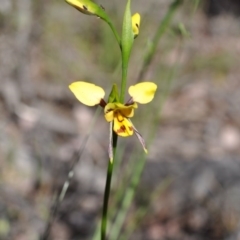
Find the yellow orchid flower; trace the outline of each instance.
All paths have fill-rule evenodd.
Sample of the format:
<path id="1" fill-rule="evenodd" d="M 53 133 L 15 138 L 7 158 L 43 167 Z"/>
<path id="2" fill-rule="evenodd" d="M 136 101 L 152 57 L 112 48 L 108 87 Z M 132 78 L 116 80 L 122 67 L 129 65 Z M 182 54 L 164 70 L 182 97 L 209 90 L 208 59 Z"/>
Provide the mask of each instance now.
<path id="1" fill-rule="evenodd" d="M 137 103 L 144 104 L 151 102 L 154 97 L 157 87 L 156 83 L 149 82 L 145 82 L 139 83 L 130 87 L 128 92 L 131 97 L 126 104 L 124 104 L 117 102 L 111 102 L 107 103 L 104 101 L 105 91 L 100 87 L 93 84 L 81 81 L 77 81 L 69 85 L 70 89 L 79 101 L 88 106 L 101 105 L 104 109 L 105 118 L 107 122 L 113 123 L 113 129 L 116 134 L 123 137 L 127 137 L 132 135 L 135 133 L 143 147 L 144 150 L 147 154 L 147 148 L 146 150 L 144 139 L 134 126 L 130 120 L 134 115 L 134 110 L 138 107 Z"/>
<path id="2" fill-rule="evenodd" d="M 132 28 L 134 36 L 135 39 L 137 37 L 139 33 L 140 23 L 141 18 L 139 13 L 135 13 L 132 17 Z"/>
<path id="3" fill-rule="evenodd" d="M 103 7 L 98 5 L 90 0 L 65 0 L 68 4 L 72 6 L 81 12 L 88 15 L 95 15 L 101 17 L 103 17 L 104 20 L 105 18 L 101 15 L 105 15 Z"/>

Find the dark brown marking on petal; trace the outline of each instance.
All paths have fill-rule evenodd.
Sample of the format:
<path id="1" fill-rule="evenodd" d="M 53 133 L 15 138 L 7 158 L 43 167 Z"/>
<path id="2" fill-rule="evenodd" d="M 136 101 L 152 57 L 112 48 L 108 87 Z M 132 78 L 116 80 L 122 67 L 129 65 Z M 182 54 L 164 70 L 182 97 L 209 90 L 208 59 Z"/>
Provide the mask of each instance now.
<path id="1" fill-rule="evenodd" d="M 138 29 L 139 27 L 139 25 L 137 23 L 135 24 Z"/>
<path id="2" fill-rule="evenodd" d="M 133 127 L 131 126 L 127 128 L 129 128 L 129 131 L 133 131 Z"/>
<path id="3" fill-rule="evenodd" d="M 117 133 L 121 133 L 126 132 L 126 129 L 124 125 L 122 125 L 117 131 Z"/>
<path id="4" fill-rule="evenodd" d="M 121 126 L 121 129 L 125 132 L 126 131 L 126 127 L 124 126 L 125 125 Z"/>
<path id="5" fill-rule="evenodd" d="M 106 114 L 110 112 L 114 110 L 113 109 L 108 109 L 110 110 L 106 111 L 105 115 Z"/>
<path id="6" fill-rule="evenodd" d="M 88 11 L 88 8 L 84 5 L 83 4 L 83 9 L 87 11 Z"/>
<path id="7" fill-rule="evenodd" d="M 101 4 L 100 6 L 104 11 L 105 9 Z"/>

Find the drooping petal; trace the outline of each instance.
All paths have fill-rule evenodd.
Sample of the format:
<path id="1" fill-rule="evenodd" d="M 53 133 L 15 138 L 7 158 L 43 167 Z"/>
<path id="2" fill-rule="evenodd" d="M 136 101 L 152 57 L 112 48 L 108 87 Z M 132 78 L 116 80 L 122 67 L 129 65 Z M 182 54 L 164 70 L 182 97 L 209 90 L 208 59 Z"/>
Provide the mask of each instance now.
<path id="1" fill-rule="evenodd" d="M 132 28 L 134 36 L 135 39 L 138 35 L 139 33 L 140 24 L 140 20 L 141 18 L 139 13 L 135 13 L 132 17 Z"/>
<path id="2" fill-rule="evenodd" d="M 142 136 L 138 131 L 133 124 L 132 124 L 133 130 L 134 128 L 134 133 L 135 133 L 142 146 L 144 151 L 146 152 L 144 153 L 148 153 L 148 150 L 146 148 L 145 142 L 143 137 Z M 129 120 L 131 123 L 133 123 L 131 121 Z"/>
<path id="3" fill-rule="evenodd" d="M 114 118 L 114 130 L 118 136 L 127 137 L 133 135 L 133 128 L 132 124 L 127 118 L 123 117 L 120 113 L 116 113 L 116 114 Z"/>
<path id="4" fill-rule="evenodd" d="M 137 102 L 141 104 L 145 104 L 151 102 L 154 97 L 155 91 L 156 93 L 157 86 L 155 83 L 151 82 L 141 82 L 143 83 L 139 83 L 133 86 L 130 86 L 129 90 L 129 94 L 133 99 L 134 102 Z"/>
<path id="5" fill-rule="evenodd" d="M 71 90 L 78 100 L 82 103 L 88 106 L 92 106 L 96 105 L 100 103 L 101 99 L 103 99 L 105 94 L 104 90 L 100 87 L 93 84 L 81 81 L 77 81 L 69 85 L 70 90 Z"/>

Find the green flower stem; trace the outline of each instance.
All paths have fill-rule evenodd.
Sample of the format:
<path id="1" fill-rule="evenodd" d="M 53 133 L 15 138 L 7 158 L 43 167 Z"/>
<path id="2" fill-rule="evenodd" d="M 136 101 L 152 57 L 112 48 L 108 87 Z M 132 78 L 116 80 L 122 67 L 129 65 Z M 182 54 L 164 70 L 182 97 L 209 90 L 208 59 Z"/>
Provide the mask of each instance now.
<path id="1" fill-rule="evenodd" d="M 137 82 L 140 82 L 143 78 L 149 66 L 152 61 L 157 49 L 158 44 L 161 38 L 167 29 L 170 24 L 175 13 L 178 8 L 183 2 L 183 0 L 174 0 L 170 6 L 167 13 L 166 14 L 162 21 L 161 21 L 156 33 L 144 58 L 144 62 L 140 72 L 137 79 Z"/>
<path id="2" fill-rule="evenodd" d="M 107 22 L 111 29 L 118 43 L 120 48 L 121 48 L 121 40 L 118 34 L 118 33 L 113 25 L 111 21 L 109 21 Z"/>
<path id="3" fill-rule="evenodd" d="M 103 209 L 102 214 L 101 233 L 101 240 L 105 240 L 106 239 L 107 225 L 107 220 L 108 204 L 110 192 L 112 175 L 113 171 L 114 162 L 116 153 L 117 145 L 117 138 L 118 138 L 115 132 L 113 130 L 113 157 L 112 161 L 110 160 L 109 160 L 107 172 L 107 176 L 105 188 L 104 197 Z"/>
<path id="4" fill-rule="evenodd" d="M 122 65 L 122 77 L 121 86 L 120 101 L 122 103 L 124 103 L 125 95 L 126 88 L 127 78 L 128 66 L 126 65 L 129 65 L 124 63 L 126 62 L 123 62 Z"/>
<path id="5" fill-rule="evenodd" d="M 114 211 L 116 203 L 120 203 L 120 198 L 121 200 L 124 193 L 122 192 L 125 191 L 125 188 L 121 187 L 120 190 L 119 192 L 119 190 L 113 195 L 111 200 L 114 205 L 115 206 L 111 206 L 108 213 L 108 219 L 113 219 L 115 211 Z M 115 169 L 119 169 L 120 161 L 123 157 L 124 150 L 125 149 L 122 148 L 118 149 L 118 154 L 116 158 L 114 160 L 114 167 Z M 99 237 L 101 229 L 101 225 L 99 222 L 98 225 L 93 235 L 92 240 L 99 240 Z M 127 182 L 125 181 L 124 181 L 125 183 Z"/>

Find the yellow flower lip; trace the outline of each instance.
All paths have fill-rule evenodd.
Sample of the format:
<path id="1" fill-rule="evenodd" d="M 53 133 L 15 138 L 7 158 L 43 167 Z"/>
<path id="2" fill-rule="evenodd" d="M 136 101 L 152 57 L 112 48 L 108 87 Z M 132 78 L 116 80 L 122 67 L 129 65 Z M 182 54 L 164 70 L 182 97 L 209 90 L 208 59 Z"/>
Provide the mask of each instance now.
<path id="1" fill-rule="evenodd" d="M 125 117 L 119 112 L 115 112 L 113 122 L 114 120 L 114 125 L 113 129 L 116 133 L 118 135 L 123 137 L 127 137 L 133 135 L 134 131 L 134 129 L 132 123 Z"/>

